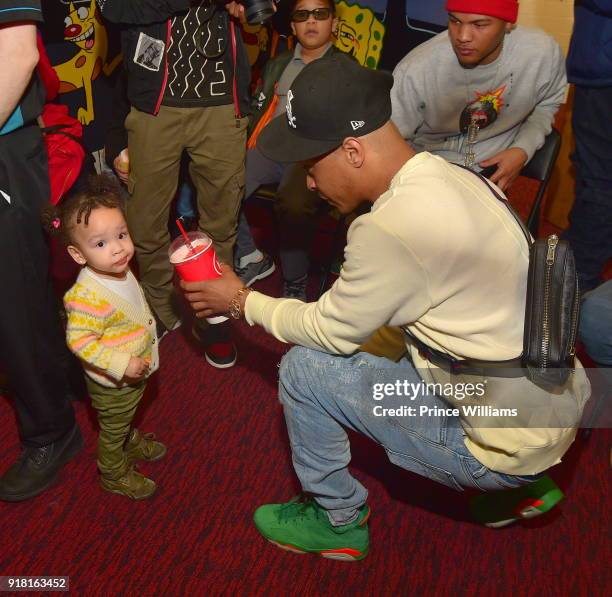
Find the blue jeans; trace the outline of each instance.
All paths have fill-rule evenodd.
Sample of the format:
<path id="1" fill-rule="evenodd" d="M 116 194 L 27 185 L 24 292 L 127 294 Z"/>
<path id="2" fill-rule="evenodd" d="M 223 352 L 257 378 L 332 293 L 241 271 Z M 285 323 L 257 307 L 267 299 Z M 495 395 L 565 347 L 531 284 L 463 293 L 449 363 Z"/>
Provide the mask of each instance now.
<path id="1" fill-rule="evenodd" d="M 256 148 L 247 150 L 246 159 L 245 200 L 251 196 L 261 184 L 279 184 L 274 207 L 279 225 L 279 254 L 284 280 L 294 281 L 308 274 L 310 262 L 309 251 L 316 230 L 317 216 L 322 200 L 317 193 L 307 189 L 305 171 L 298 165 L 288 165 L 269 160 Z M 242 209 L 240 215 L 234 257 L 235 262 L 257 250 L 248 222 Z"/>
<path id="2" fill-rule="evenodd" d="M 194 189 L 190 180 L 183 180 L 179 189 L 176 201 L 176 215 L 180 218 L 196 218 L 197 215 L 195 209 L 195 198 L 196 194 Z"/>
<path id="3" fill-rule="evenodd" d="M 582 307 L 579 330 L 580 338 L 588 354 L 600 366 L 590 373 L 593 402 L 591 414 L 586 423 L 586 427 L 609 427 L 612 415 L 612 409 L 610 405 L 612 400 L 612 279 L 585 295 Z"/>
<path id="4" fill-rule="evenodd" d="M 247 199 L 256 191 L 259 186 L 269 184 L 277 184 L 282 180 L 286 165 L 270 160 L 263 155 L 256 147 L 248 150 L 246 156 L 245 179 L 245 193 L 243 201 Z M 251 233 L 251 230 L 245 215 L 243 205 L 240 211 L 234 257 L 234 263 L 238 263 L 240 259 L 256 251 L 257 247 Z"/>
<path id="5" fill-rule="evenodd" d="M 359 432 L 384 447 L 391 462 L 403 468 L 461 491 L 463 487 L 481 490 L 501 490 L 517 487 L 538 478 L 512 476 L 492 471 L 473 457 L 464 444 L 464 433 L 458 418 L 450 416 L 428 417 L 426 425 L 415 426 L 415 418 L 374 416 L 373 407 L 378 405 L 395 408 L 403 405 L 417 407 L 425 403 L 430 407 L 449 408 L 449 404 L 432 395 L 412 400 L 408 397 L 393 397 L 388 401 L 375 402 L 367 382 L 373 376 L 389 379 L 395 369 L 399 378 L 418 385 L 422 380 L 407 357 L 397 363 L 363 352 L 350 356 L 337 356 L 301 347 L 294 347 L 282 360 L 280 369 L 279 396 L 283 405 L 292 452 L 293 465 L 304 491 L 313 494 L 317 502 L 327 511 L 333 525 L 347 524 L 357 517 L 357 509 L 367 502 L 367 490 L 349 473 L 350 449 L 346 428 Z"/>
<path id="6" fill-rule="evenodd" d="M 586 295 L 583 300 L 579 331 L 581 339 L 590 357 L 599 364 L 608 367 L 612 367 L 612 279 Z"/>

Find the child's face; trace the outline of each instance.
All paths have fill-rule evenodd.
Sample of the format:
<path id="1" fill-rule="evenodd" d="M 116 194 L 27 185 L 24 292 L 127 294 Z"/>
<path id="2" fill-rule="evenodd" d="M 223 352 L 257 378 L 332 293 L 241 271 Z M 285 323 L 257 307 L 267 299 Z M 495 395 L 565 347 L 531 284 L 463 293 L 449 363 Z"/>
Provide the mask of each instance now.
<path id="1" fill-rule="evenodd" d="M 326 20 L 316 20 L 313 14 L 310 14 L 307 20 L 302 22 L 291 21 L 291 27 L 299 42 L 305 49 L 316 50 L 331 41 L 333 32 L 337 24 L 337 19 L 333 18 L 331 14 Z M 318 8 L 329 8 L 329 3 L 324 0 L 301 0 L 296 3 L 295 11 L 302 10 L 307 10 L 311 11 Z"/>
<path id="2" fill-rule="evenodd" d="M 81 265 L 86 264 L 98 274 L 105 276 L 122 278 L 127 270 L 129 262 L 134 254 L 134 247 L 130 237 L 125 219 L 121 211 L 115 208 L 96 208 L 91 212 L 87 226 L 82 222 L 76 225 L 72 233 L 74 244 L 68 247 L 68 251 L 75 261 Z"/>

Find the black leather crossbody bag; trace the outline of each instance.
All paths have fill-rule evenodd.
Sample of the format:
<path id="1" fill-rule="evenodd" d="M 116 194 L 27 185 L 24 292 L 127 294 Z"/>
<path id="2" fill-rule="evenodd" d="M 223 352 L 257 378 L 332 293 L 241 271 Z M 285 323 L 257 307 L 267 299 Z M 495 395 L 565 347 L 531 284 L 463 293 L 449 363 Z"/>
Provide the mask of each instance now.
<path id="1" fill-rule="evenodd" d="M 500 361 L 457 360 L 448 355 L 430 348 L 408 333 L 423 355 L 435 364 L 444 365 L 455 371 L 473 371 L 494 368 L 495 375 L 504 376 L 504 370 L 508 370 L 509 376 L 527 375 L 533 383 L 546 388 L 561 386 L 565 384 L 573 367 L 577 330 L 580 313 L 580 296 L 573 252 L 567 241 L 561 240 L 555 234 L 534 241 L 525 225 L 506 199 L 499 194 L 482 175 L 460 165 L 480 178 L 495 197 L 505 205 L 520 226 L 530 248 L 523 344 L 523 352 L 519 359 Z"/>
<path id="2" fill-rule="evenodd" d="M 527 291 L 523 349 L 523 359 L 528 370 L 530 379 L 539 385 L 561 386 L 565 384 L 574 364 L 576 337 L 580 314 L 580 296 L 573 252 L 568 242 L 560 239 L 554 234 L 545 238 L 536 240 L 531 244 Z"/>

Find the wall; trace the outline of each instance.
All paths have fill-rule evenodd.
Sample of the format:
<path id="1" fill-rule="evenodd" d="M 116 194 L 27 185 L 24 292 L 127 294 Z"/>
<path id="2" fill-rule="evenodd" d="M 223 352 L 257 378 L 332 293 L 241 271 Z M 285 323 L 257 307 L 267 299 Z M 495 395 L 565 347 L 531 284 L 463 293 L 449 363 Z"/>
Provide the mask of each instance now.
<path id="1" fill-rule="evenodd" d="M 561 109 L 557 119 L 556 125 L 562 134 L 562 143 L 560 153 L 548 189 L 544 212 L 546 219 L 560 228 L 565 228 L 568 224 L 568 217 L 574 198 L 575 177 L 570 157 L 573 147 L 573 132 L 571 126 L 572 94 L 570 94 L 567 102 Z M 519 19 L 519 24 L 543 29 L 555 38 L 567 55 L 573 24 L 574 0 L 522 0 L 520 4 Z"/>
<path id="2" fill-rule="evenodd" d="M 554 37 L 561 46 L 566 54 L 568 49 L 573 25 L 573 14 L 574 0 L 520 0 L 519 18 L 518 23 L 525 26 L 541 28 Z"/>

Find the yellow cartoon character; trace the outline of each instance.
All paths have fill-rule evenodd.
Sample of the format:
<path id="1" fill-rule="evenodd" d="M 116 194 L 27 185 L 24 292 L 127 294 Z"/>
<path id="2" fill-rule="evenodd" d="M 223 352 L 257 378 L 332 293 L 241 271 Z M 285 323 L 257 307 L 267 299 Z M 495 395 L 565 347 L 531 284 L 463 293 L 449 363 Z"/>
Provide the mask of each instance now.
<path id="1" fill-rule="evenodd" d="M 363 7 L 358 4 L 349 4 L 343 0 L 337 3 L 338 26 L 336 46 L 341 50 L 355 57 L 361 64 L 370 68 L 376 68 L 380 59 L 385 28 L 383 24 L 378 20 L 371 8 Z"/>
<path id="2" fill-rule="evenodd" d="M 75 56 L 63 63 L 53 66 L 60 80 L 60 94 L 83 88 L 85 95 L 85 106 L 78 109 L 77 118 L 84 125 L 88 125 L 95 117 L 93 100 L 92 83 L 98 76 L 102 70 L 106 76 L 110 75 L 122 59 L 120 53 L 108 64 L 108 38 L 106 30 L 96 6 L 95 0 L 90 0 L 88 6 L 81 4 L 77 9 L 72 1 L 69 5 L 69 12 L 64 21 L 64 39 L 75 44 L 79 50 Z"/>

